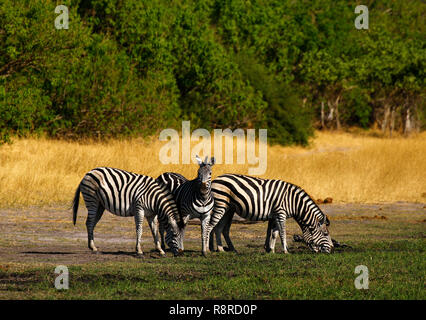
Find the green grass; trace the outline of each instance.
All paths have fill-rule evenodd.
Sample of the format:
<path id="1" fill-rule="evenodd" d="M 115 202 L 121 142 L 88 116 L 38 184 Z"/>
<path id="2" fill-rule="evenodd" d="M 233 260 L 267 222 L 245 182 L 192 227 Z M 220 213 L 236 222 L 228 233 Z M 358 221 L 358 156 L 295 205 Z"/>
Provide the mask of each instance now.
<path id="1" fill-rule="evenodd" d="M 69 266 L 69 290 L 57 290 L 54 286 L 54 265 L 41 265 L 37 266 L 20 264 L 8 265 L 0 271 L 0 298 L 53 299 L 425 299 L 425 239 L 416 239 L 379 242 L 375 241 L 351 242 L 352 248 L 341 249 L 331 255 L 315 254 L 300 248 L 290 255 L 263 253 L 259 244 L 243 246 L 239 254 L 229 253 L 213 253 L 207 258 L 200 257 L 198 252 L 187 252 L 185 256 L 176 258 L 169 257 L 156 259 L 148 257 L 141 259 L 136 257 L 127 262 L 92 263 Z M 369 290 L 359 290 L 355 288 L 354 281 L 357 276 L 354 272 L 356 265 L 366 265 L 369 270 Z"/>

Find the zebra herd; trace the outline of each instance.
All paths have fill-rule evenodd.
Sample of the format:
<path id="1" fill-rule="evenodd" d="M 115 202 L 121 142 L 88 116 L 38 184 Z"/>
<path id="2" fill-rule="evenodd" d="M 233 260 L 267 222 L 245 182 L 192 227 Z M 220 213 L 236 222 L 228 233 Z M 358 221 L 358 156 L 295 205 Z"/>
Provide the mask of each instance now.
<path id="1" fill-rule="evenodd" d="M 198 218 L 201 222 L 202 255 L 207 256 L 207 249 L 214 251 L 214 237 L 216 237 L 217 251 L 224 251 L 221 238 L 222 234 L 230 250 L 235 251 L 229 233 L 234 214 L 251 221 L 268 221 L 267 234 L 264 247 L 267 252 L 274 252 L 276 238 L 280 237 L 284 253 L 288 253 L 286 237 L 286 220 L 293 217 L 302 231 L 303 240 L 312 251 L 330 253 L 334 246 L 328 231 L 329 219 L 303 189 L 290 183 L 279 180 L 264 179 L 238 174 L 223 174 L 212 181 L 211 174 L 215 159 L 206 157 L 204 161 L 197 156 L 196 159 L 199 165 L 197 177 L 190 181 L 178 173 L 168 172 L 161 174 L 157 179 L 144 175 L 137 174 L 118 169 L 105 167 L 95 168 L 86 174 L 77 188 L 73 202 L 73 222 L 75 226 L 81 192 L 88 211 L 86 223 L 88 238 L 88 248 L 97 253 L 94 241 L 94 228 L 106 210 L 116 215 L 126 217 L 133 216 L 136 224 L 136 253 L 142 255 L 141 241 L 143 220 L 145 216 L 153 236 L 156 250 L 163 256 L 166 244 L 175 256 L 184 251 L 183 238 L 189 219 Z"/>

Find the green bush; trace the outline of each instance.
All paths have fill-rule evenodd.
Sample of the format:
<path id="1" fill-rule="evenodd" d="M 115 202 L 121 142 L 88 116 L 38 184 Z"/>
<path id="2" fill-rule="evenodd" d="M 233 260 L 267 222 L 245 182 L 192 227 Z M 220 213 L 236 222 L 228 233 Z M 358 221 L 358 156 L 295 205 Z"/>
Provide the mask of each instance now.
<path id="1" fill-rule="evenodd" d="M 166 127 L 179 128 L 182 120 L 191 120 L 193 127 L 214 128 L 267 128 L 269 142 L 284 144 L 306 144 L 320 116 L 320 106 L 323 101 L 327 107 L 334 104 L 340 116 L 335 125 L 368 127 L 378 121 L 384 104 L 404 112 L 410 107 L 420 129 L 425 127 L 425 106 L 424 101 L 426 52 L 423 39 L 425 31 L 422 19 L 426 11 L 426 5 L 421 1 L 400 2 L 383 0 L 369 4 L 370 30 L 357 30 L 354 26 L 356 1 L 337 0 L 284 1 L 280 0 L 181 0 L 172 2 L 164 0 L 96 0 L 92 1 L 70 0 L 62 2 L 69 8 L 69 30 L 56 30 L 54 26 L 56 1 L 27 1 L 5 0 L 0 3 L 0 143 L 7 141 L 14 135 L 45 133 L 53 137 L 111 137 L 137 135 L 152 135 Z"/>

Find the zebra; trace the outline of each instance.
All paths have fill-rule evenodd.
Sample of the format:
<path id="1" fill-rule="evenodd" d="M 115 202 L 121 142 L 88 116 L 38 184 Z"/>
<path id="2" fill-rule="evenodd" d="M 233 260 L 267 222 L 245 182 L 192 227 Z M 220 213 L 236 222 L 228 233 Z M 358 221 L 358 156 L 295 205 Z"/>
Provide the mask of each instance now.
<path id="1" fill-rule="evenodd" d="M 268 230 L 280 235 L 284 253 L 288 253 L 285 224 L 287 218 L 294 218 L 302 230 L 304 239 L 312 251 L 330 253 L 333 246 L 328 230 L 330 223 L 327 217 L 303 189 L 293 184 L 280 180 L 262 179 L 244 175 L 232 174 L 223 174 L 212 181 L 212 192 L 215 204 L 209 223 L 203 235 L 203 241 L 208 242 L 212 230 L 221 220 L 227 214 L 216 232 L 216 236 L 222 232 L 227 222 L 232 221 L 232 216 L 235 212 L 243 218 L 254 221 L 262 221 L 271 220 Z M 274 244 L 273 239 L 269 243 L 267 238 L 266 245 Z M 233 248 L 232 241 L 229 248 Z"/>
<path id="2" fill-rule="evenodd" d="M 182 222 L 179 218 L 179 212 L 172 195 L 165 187 L 158 184 L 154 178 L 144 175 L 129 172 L 119 169 L 104 167 L 98 167 L 86 173 L 76 190 L 73 202 L 73 223 L 76 224 L 80 193 L 82 193 L 88 212 L 86 223 L 88 235 L 88 245 L 89 249 L 96 253 L 97 249 L 94 243 L 94 228 L 103 215 L 105 209 L 116 215 L 126 217 L 134 216 L 136 227 L 136 251 L 138 255 L 142 255 L 141 241 L 143 220 L 145 215 L 151 230 L 156 248 L 163 256 L 165 254 L 161 247 L 158 235 L 157 219 L 167 230 L 166 243 L 172 248 L 172 252 L 176 255 L 180 253 L 178 246 L 178 239 Z"/>
<path id="3" fill-rule="evenodd" d="M 212 167 L 215 163 L 215 158 L 212 156 L 209 163 L 207 155 L 204 161 L 197 155 L 196 157 L 199 167 L 196 178 L 192 180 L 188 180 L 180 174 L 171 172 L 164 173 L 156 179 L 158 183 L 166 186 L 172 193 L 182 216 L 184 225 L 192 218 L 199 218 L 201 222 L 201 232 L 203 233 L 206 225 L 208 224 L 214 204 L 213 198 L 211 194 L 211 175 Z M 184 249 L 183 240 L 185 228 L 182 228 L 180 235 L 179 248 L 183 251 Z M 160 228 L 160 234 L 162 238 L 162 245 L 164 249 L 163 232 L 161 225 Z M 204 251 L 207 249 L 202 246 L 202 250 Z"/>

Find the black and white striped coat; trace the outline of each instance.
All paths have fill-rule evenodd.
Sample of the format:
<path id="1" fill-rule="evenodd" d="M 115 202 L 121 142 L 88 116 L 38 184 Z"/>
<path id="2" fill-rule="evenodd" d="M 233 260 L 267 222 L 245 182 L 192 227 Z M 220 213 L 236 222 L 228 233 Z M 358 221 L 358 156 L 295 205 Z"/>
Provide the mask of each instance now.
<path id="1" fill-rule="evenodd" d="M 279 180 L 262 179 L 244 175 L 226 174 L 215 178 L 212 183 L 212 192 L 215 203 L 214 209 L 209 224 L 203 237 L 203 241 L 208 241 L 210 234 L 222 218 L 224 219 L 216 230 L 220 234 L 225 227 L 231 223 L 233 212 L 245 219 L 255 221 L 263 221 L 270 220 L 274 223 L 282 242 L 284 253 L 288 252 L 286 237 L 285 223 L 287 218 L 294 218 L 301 228 L 306 242 L 313 251 L 331 252 L 333 245 L 327 227 L 330 221 L 304 190 L 297 186 L 287 182 Z M 232 241 L 229 248 L 233 249 Z M 270 230 L 274 225 L 270 224 Z"/>
<path id="2" fill-rule="evenodd" d="M 157 182 L 165 186 L 171 191 L 173 195 L 185 225 L 190 219 L 199 218 L 201 222 L 201 232 L 203 233 L 205 228 L 209 221 L 213 209 L 214 201 L 211 192 L 211 168 L 215 162 L 214 157 L 212 157 L 210 163 L 207 156 L 204 162 L 197 156 L 196 158 L 200 167 L 199 167 L 196 178 L 192 180 L 188 180 L 180 174 L 171 172 L 164 173 L 157 178 Z M 180 249 L 184 250 L 183 240 L 185 229 L 185 227 L 180 232 Z M 163 233 L 160 225 L 160 235 L 164 234 Z M 203 247 L 203 252 L 207 249 Z"/>
<path id="3" fill-rule="evenodd" d="M 75 193 L 73 204 L 73 223 L 76 223 L 79 201 L 80 192 L 82 193 L 88 212 L 86 223 L 88 235 L 88 247 L 93 251 L 97 251 L 94 241 L 93 231 L 97 223 L 103 215 L 104 209 L 116 215 L 126 217 L 134 216 L 136 227 L 136 250 L 138 254 L 142 254 L 141 242 L 143 219 L 146 217 L 154 238 L 156 248 L 163 256 L 164 254 L 160 244 L 158 232 L 157 219 L 164 227 L 167 231 L 166 241 L 171 248 L 174 254 L 178 253 L 178 242 L 180 230 L 179 228 L 182 224 L 176 204 L 172 195 L 168 189 L 156 182 L 154 178 L 144 175 L 133 173 L 118 169 L 105 167 L 100 167 L 92 170 L 86 174 L 80 183 Z"/>

